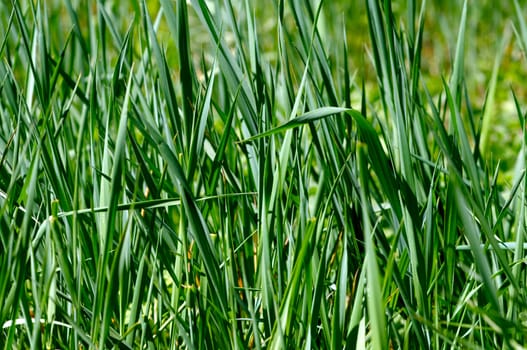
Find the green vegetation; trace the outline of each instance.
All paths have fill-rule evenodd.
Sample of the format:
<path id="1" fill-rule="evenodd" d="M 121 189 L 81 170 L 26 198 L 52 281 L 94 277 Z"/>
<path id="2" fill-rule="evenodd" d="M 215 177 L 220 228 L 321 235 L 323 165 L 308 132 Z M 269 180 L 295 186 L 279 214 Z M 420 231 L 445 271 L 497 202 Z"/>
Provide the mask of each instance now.
<path id="1" fill-rule="evenodd" d="M 0 2 L 0 301 L 0 344 L 6 349 L 106 349 L 384 349 L 519 348 L 527 343 L 527 241 L 526 119 L 525 54 L 527 43 L 525 12 L 517 2 L 393 1 L 326 2 L 293 0 L 272 2 L 183 0 L 138 1 L 69 0 L 31 1 Z"/>

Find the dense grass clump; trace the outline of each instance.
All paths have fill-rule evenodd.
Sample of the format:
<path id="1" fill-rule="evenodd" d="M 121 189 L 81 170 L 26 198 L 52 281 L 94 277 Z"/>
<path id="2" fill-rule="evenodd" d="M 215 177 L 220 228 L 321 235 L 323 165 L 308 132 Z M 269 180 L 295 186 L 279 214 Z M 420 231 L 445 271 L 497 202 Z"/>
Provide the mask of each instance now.
<path id="1" fill-rule="evenodd" d="M 447 2 L 365 0 L 358 3 L 289 0 L 272 2 L 183 0 L 135 1 L 13 1 L 0 3 L 0 256 L 0 343 L 6 349 L 80 348 L 157 349 L 380 349 L 521 348 L 527 341 L 526 239 L 525 88 L 509 89 L 504 71 L 522 72 L 526 63 L 509 61 L 527 48 L 527 26 L 523 9 L 517 2 L 507 5 Z M 490 64 L 482 64 L 470 49 L 476 42 L 491 45 L 473 30 L 474 16 L 494 12 L 489 25 L 506 22 L 503 31 L 491 33 L 498 44 Z M 441 11 L 447 5 L 455 10 L 448 16 Z M 497 139 L 498 124 L 507 127 Z"/>

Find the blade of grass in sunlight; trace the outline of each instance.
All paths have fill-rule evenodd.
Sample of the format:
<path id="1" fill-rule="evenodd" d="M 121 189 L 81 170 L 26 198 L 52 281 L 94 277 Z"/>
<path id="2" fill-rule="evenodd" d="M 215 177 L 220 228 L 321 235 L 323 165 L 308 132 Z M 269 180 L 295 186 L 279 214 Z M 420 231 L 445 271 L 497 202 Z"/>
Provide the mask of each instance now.
<path id="1" fill-rule="evenodd" d="M 373 228 L 370 221 L 368 190 L 369 184 L 368 175 L 368 168 L 366 160 L 366 156 L 368 152 L 368 146 L 364 144 L 358 144 L 358 164 L 361 177 L 361 191 L 360 195 L 362 204 L 362 213 L 365 236 L 366 255 L 365 259 L 366 277 L 366 290 L 367 312 L 369 320 L 370 334 L 372 348 L 378 350 L 388 348 L 388 340 L 386 332 L 386 322 L 381 287 L 382 283 L 376 259 L 376 250 L 373 239 Z"/>
<path id="2" fill-rule="evenodd" d="M 305 124 L 310 123 L 323 118 L 344 112 L 349 110 L 345 108 L 331 107 L 325 107 L 312 111 L 291 119 L 287 122 L 279 126 L 272 129 L 246 139 L 240 142 L 248 142 L 256 140 L 260 138 L 269 136 L 286 131 L 286 130 L 301 126 Z"/>

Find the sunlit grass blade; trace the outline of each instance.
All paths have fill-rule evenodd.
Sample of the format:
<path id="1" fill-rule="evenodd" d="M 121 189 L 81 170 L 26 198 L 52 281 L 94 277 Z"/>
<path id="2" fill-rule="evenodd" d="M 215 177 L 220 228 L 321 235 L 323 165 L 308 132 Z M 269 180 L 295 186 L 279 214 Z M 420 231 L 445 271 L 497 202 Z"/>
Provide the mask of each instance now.
<path id="1" fill-rule="evenodd" d="M 252 141 L 279 133 L 281 133 L 286 130 L 301 126 L 305 124 L 337 114 L 350 110 L 346 108 L 332 107 L 323 107 L 316 110 L 308 112 L 297 117 L 291 119 L 287 122 L 279 126 L 241 141 L 242 142 L 248 142 Z"/>
<path id="2" fill-rule="evenodd" d="M 360 167 L 361 199 L 362 216 L 365 235 L 365 247 L 366 251 L 365 264 L 367 282 L 366 283 L 366 289 L 367 313 L 369 321 L 369 327 L 371 343 L 372 348 L 376 350 L 386 349 L 388 346 L 388 339 L 386 331 L 386 322 L 383 299 L 383 292 L 381 288 L 382 282 L 376 256 L 376 250 L 373 239 L 373 228 L 370 221 L 369 190 L 368 191 L 369 183 L 366 156 L 368 152 L 368 147 L 365 143 L 358 145 L 358 166 Z"/>

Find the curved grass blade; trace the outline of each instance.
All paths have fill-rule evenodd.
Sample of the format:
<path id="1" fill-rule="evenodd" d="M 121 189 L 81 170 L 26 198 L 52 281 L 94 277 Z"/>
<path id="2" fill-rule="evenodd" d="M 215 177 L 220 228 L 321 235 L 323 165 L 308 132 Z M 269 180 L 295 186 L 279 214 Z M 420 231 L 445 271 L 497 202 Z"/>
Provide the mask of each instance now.
<path id="1" fill-rule="evenodd" d="M 333 115 L 341 113 L 351 111 L 347 108 L 337 107 L 324 107 L 311 111 L 290 120 L 284 124 L 249 138 L 240 141 L 240 143 L 244 143 L 256 140 L 265 137 L 284 132 L 284 131 L 304 125 Z"/>

